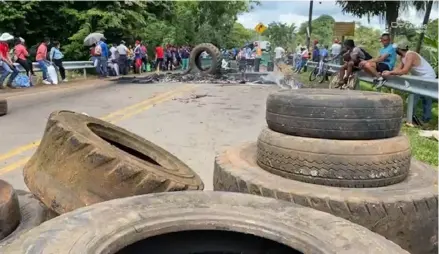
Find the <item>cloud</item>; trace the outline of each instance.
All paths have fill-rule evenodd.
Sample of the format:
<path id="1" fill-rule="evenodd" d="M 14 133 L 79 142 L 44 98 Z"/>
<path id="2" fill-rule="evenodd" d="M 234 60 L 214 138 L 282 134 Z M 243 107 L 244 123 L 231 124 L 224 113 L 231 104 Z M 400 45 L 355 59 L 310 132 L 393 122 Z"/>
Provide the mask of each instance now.
<path id="1" fill-rule="evenodd" d="M 301 0 L 303 1 L 264 1 L 251 12 L 243 14 L 238 17 L 238 22 L 244 25 L 244 27 L 252 29 L 260 22 L 267 24 L 271 22 L 281 22 L 289 24 L 294 23 L 299 27 L 302 22 L 307 22 L 310 2 Z M 370 22 L 368 21 L 367 17 L 360 18 L 347 14 L 343 14 L 340 7 L 332 0 L 325 1 L 313 1 L 313 19 L 314 19 L 324 14 L 332 16 L 336 21 L 343 22 L 360 22 L 362 25 L 385 31 L 385 23 L 378 18 L 380 17 L 371 17 Z M 418 13 L 414 8 L 410 8 L 401 14 L 400 13 L 400 18 L 411 22 L 420 26 L 423 20 L 423 13 Z M 434 19 L 439 17 L 438 7 L 434 6 L 431 13 L 430 18 Z"/>

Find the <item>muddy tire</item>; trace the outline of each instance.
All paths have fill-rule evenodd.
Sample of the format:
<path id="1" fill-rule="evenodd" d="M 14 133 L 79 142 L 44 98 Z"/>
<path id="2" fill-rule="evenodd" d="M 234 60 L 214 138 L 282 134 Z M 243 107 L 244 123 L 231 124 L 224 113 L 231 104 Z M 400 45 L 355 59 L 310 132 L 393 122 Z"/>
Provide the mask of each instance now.
<path id="1" fill-rule="evenodd" d="M 198 45 L 191 51 L 190 58 L 190 69 L 197 69 L 203 74 L 209 74 L 213 75 L 222 73 L 221 72 L 221 68 L 222 60 L 223 58 L 221 53 L 217 47 L 210 43 L 203 43 Z M 212 59 L 211 65 L 208 69 L 204 69 L 201 64 L 201 60 L 200 55 L 205 51 L 206 51 Z"/>
<path id="2" fill-rule="evenodd" d="M 18 225 L 14 231 L 6 237 L 0 240 L 0 246 L 6 245 L 12 242 L 22 234 L 50 219 L 56 217 L 56 214 L 49 210 L 31 193 L 21 190 L 16 190 L 18 198 L 21 217 L 21 219 Z"/>
<path id="3" fill-rule="evenodd" d="M 0 99 L 0 116 L 6 115 L 8 112 L 8 104 L 6 99 Z"/>
<path id="4" fill-rule="evenodd" d="M 24 168 L 24 180 L 29 189 L 49 208 L 59 214 L 71 211 L 81 207 L 112 199 L 155 192 L 161 192 L 191 190 L 201 190 L 205 187 L 199 176 L 185 164 L 170 153 L 151 142 L 124 129 L 96 118 L 68 111 L 57 111 L 50 114 L 41 143 L 35 153 Z"/>
<path id="5" fill-rule="evenodd" d="M 23 235 L 13 243 L 5 247 L 3 253 L 14 254 L 24 253 L 31 248 L 34 253 L 67 253 L 74 254 L 97 253 L 136 253 L 129 251 L 139 246 L 151 253 L 173 254 L 178 253 L 203 253 L 210 251 L 217 253 L 224 253 L 233 249 L 234 243 L 224 245 L 217 243 L 223 241 L 222 237 L 213 242 L 205 242 L 205 237 L 189 238 L 189 242 L 199 242 L 204 244 L 186 244 L 183 252 L 177 244 L 185 244 L 179 240 L 182 236 L 198 232 L 209 236 L 212 232 L 221 233 L 224 237 L 231 233 L 241 233 L 262 238 L 278 245 L 278 252 L 271 252 L 272 249 L 259 249 L 261 242 L 256 240 L 242 250 L 233 253 L 295 253 L 295 249 L 303 253 L 338 253 L 343 254 L 360 253 L 381 253 L 392 254 L 407 253 L 398 246 L 382 237 L 364 228 L 332 215 L 274 199 L 236 193 L 214 192 L 190 192 L 164 193 L 132 197 L 110 201 L 77 210 L 60 216 Z M 159 244 L 154 239 L 177 232 L 184 233 Z"/>
<path id="6" fill-rule="evenodd" d="M 400 96 L 392 94 L 374 92 L 352 91 L 343 91 L 327 89 L 297 89 L 295 90 L 286 90 L 273 93 L 268 96 L 266 108 L 266 120 L 269 128 L 277 132 L 297 136 L 331 139 L 352 140 L 365 140 L 387 138 L 398 136 L 401 127 L 403 114 L 403 102 Z"/>
<path id="7" fill-rule="evenodd" d="M 404 136 L 398 136 L 393 138 L 363 141 L 357 140 L 342 140 L 320 139 L 292 136 L 280 133 L 264 128 L 259 136 L 257 144 L 257 162 L 259 166 L 269 172 L 289 179 L 316 184 L 340 187 L 361 188 L 385 186 L 401 182 L 407 177 L 410 167 L 411 153 L 409 139 Z"/>
<path id="8" fill-rule="evenodd" d="M 16 192 L 10 184 L 5 181 L 0 180 L 0 241 L 4 239 L 9 235 L 16 229 L 20 222 L 21 218 L 20 212 L 19 203 Z"/>
<path id="9" fill-rule="evenodd" d="M 339 188 L 305 183 L 284 178 L 270 173 L 260 168 L 256 163 L 257 148 L 255 143 L 249 143 L 236 147 L 230 148 L 216 157 L 214 173 L 214 190 L 247 193 L 284 200 L 332 214 L 363 226 L 379 234 L 396 243 L 413 254 L 437 253 L 438 212 L 437 171 L 432 167 L 413 159 L 409 175 L 403 182 L 396 184 L 378 188 Z"/>

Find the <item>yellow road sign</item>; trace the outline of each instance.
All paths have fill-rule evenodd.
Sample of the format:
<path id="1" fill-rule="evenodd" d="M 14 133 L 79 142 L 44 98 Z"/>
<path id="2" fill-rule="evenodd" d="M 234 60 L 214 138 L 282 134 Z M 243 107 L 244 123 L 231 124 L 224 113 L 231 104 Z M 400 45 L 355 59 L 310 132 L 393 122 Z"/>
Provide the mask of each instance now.
<path id="1" fill-rule="evenodd" d="M 260 23 L 255 26 L 255 31 L 260 34 L 261 34 L 268 28 L 262 23 Z"/>
<path id="2" fill-rule="evenodd" d="M 333 32 L 335 37 L 336 36 L 354 36 L 355 32 L 355 22 L 335 22 Z"/>

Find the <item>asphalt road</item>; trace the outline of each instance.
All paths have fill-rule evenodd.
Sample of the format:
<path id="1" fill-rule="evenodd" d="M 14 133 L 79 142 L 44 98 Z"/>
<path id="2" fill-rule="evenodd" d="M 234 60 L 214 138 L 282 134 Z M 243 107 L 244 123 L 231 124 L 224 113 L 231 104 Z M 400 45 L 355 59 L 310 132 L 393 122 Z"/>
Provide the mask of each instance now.
<path id="1" fill-rule="evenodd" d="M 17 189 L 27 189 L 23 181 L 22 168 L 38 146 L 49 114 L 56 110 L 70 110 L 84 113 L 112 122 L 152 141 L 166 149 L 181 159 L 197 172 L 204 182 L 207 190 L 211 190 L 214 160 L 215 154 L 228 146 L 232 146 L 244 142 L 255 141 L 261 129 L 265 124 L 265 100 L 269 92 L 277 90 L 277 86 L 235 85 L 222 86 L 211 84 L 193 84 L 171 83 L 147 84 L 116 84 L 104 81 L 94 81 L 89 84 L 17 93 L 8 96 L 9 114 L 0 118 L 0 178 L 9 182 Z"/>

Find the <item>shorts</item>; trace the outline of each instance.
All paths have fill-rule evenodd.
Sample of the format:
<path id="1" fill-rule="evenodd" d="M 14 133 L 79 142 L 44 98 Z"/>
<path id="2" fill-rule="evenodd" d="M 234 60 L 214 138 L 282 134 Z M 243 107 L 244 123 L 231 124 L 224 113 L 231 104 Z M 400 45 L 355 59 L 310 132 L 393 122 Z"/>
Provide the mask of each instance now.
<path id="1" fill-rule="evenodd" d="M 382 63 L 377 63 L 376 68 L 377 72 L 381 73 L 385 71 L 390 71 L 390 69 L 388 65 L 384 63 L 380 62 Z"/>

